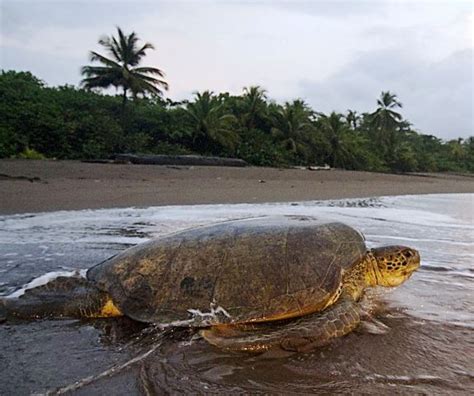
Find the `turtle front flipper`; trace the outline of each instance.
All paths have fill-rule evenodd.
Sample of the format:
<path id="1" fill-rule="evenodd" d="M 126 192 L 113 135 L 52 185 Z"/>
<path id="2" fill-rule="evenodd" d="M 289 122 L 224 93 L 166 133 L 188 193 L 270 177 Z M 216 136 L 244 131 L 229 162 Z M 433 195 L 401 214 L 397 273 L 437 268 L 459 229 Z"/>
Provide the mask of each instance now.
<path id="1" fill-rule="evenodd" d="M 318 314 L 314 314 L 309 317 L 301 319 L 301 323 L 296 324 L 292 332 L 300 332 L 294 335 L 292 334 L 282 339 L 280 343 L 280 347 L 285 350 L 290 351 L 306 352 L 318 347 L 328 344 L 332 339 L 344 336 L 354 330 L 360 324 L 361 320 L 362 310 L 359 304 L 349 296 L 344 296 L 339 302 L 325 311 Z"/>
<path id="2" fill-rule="evenodd" d="M 343 295 L 336 304 L 322 312 L 309 315 L 283 324 L 277 323 L 234 326 L 217 326 L 201 331 L 201 335 L 210 343 L 225 350 L 254 352 L 258 353 L 267 351 L 276 348 L 280 348 L 287 351 L 306 352 L 328 343 L 333 339 L 347 334 L 356 328 L 360 323 L 362 311 L 358 303 L 349 296 Z"/>
<path id="3" fill-rule="evenodd" d="M 0 322 L 13 318 L 29 319 L 36 318 L 56 318 L 65 317 L 88 318 L 121 316 L 122 314 L 107 293 L 98 289 L 93 283 L 83 277 L 59 277 L 41 286 L 25 290 L 24 294 L 18 297 L 6 297 L 0 299 Z"/>

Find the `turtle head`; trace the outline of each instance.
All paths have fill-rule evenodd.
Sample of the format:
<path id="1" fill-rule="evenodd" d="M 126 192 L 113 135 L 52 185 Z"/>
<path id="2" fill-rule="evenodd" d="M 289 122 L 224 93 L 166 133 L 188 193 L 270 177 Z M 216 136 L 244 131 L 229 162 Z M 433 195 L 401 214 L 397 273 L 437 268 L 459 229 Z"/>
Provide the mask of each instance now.
<path id="1" fill-rule="evenodd" d="M 374 283 L 381 286 L 391 287 L 398 286 L 410 277 L 420 266 L 420 256 L 418 250 L 403 246 L 388 246 L 384 247 L 371 249 L 370 253 L 374 259 L 373 272 Z"/>

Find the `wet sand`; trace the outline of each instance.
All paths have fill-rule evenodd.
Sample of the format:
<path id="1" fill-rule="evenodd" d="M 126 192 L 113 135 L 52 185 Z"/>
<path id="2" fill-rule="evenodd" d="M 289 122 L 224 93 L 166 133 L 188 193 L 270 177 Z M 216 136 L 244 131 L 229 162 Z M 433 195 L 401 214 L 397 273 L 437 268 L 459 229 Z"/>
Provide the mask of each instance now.
<path id="1" fill-rule="evenodd" d="M 359 330 L 311 353 L 293 355 L 286 358 L 276 359 L 243 354 L 231 354 L 220 351 L 200 340 L 190 343 L 179 342 L 180 338 L 189 339 L 186 333 L 177 335 L 163 343 L 152 355 L 111 375 L 100 376 L 102 372 L 118 366 L 157 346 L 153 337 L 144 338 L 136 324 L 126 319 L 105 322 L 41 321 L 0 327 L 0 332 L 9 342 L 0 342 L 7 356 L 17 356 L 4 362 L 1 389 L 8 395 L 21 395 L 70 390 L 65 394 L 84 395 L 121 394 L 138 395 L 181 394 L 289 394 L 440 395 L 473 395 L 473 374 L 465 369 L 472 366 L 468 349 L 473 340 L 471 330 L 454 326 L 421 322 L 408 317 L 395 317 L 383 313 L 380 318 L 391 328 L 388 335 L 375 335 Z M 135 337 L 142 340 L 137 343 L 130 343 Z M 89 374 L 97 378 L 88 380 Z"/>
<path id="2" fill-rule="evenodd" d="M 93 209 L 118 207 L 229 203 L 287 202 L 296 201 L 368 197 L 375 196 L 438 193 L 474 193 L 474 176 L 466 176 L 442 174 L 402 175 L 339 170 L 321 171 L 311 171 L 304 169 L 283 169 L 252 167 L 242 168 L 220 167 L 188 167 L 83 163 L 75 161 L 0 160 L 0 214 L 7 214 L 63 210 Z"/>

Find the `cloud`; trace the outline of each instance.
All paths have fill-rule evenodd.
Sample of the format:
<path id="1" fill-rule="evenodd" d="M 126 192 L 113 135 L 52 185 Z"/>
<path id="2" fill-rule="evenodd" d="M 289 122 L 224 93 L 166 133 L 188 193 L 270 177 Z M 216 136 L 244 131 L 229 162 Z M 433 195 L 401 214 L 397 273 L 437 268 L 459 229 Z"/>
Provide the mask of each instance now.
<path id="1" fill-rule="evenodd" d="M 329 78 L 322 81 L 301 80 L 299 84 L 300 88 L 300 95 L 319 111 L 328 112 L 334 110 L 344 112 L 348 109 L 356 110 L 360 112 L 372 112 L 376 106 L 376 100 L 382 91 L 390 91 L 397 94 L 404 106 L 402 113 L 420 132 L 436 135 L 447 139 L 472 136 L 474 132 L 473 117 L 473 49 L 467 49 L 452 54 L 439 62 L 427 62 L 421 57 L 408 56 L 404 53 L 387 50 L 369 52 L 362 55 Z"/>
<path id="2" fill-rule="evenodd" d="M 364 0 L 355 1 L 351 0 L 303 0 L 283 1 L 273 1 L 261 2 L 265 4 L 270 4 L 274 7 L 297 13 L 321 17 L 328 17 L 338 19 L 346 19 L 349 17 L 358 17 L 377 14 L 380 15 L 385 12 L 387 1 L 381 0 Z"/>
<path id="3" fill-rule="evenodd" d="M 1 4 L 2 16 L 2 33 L 19 36 L 31 33 L 49 26 L 72 29 L 81 28 L 90 28 L 94 29 L 110 22 L 118 24 L 126 23 L 131 19 L 141 18 L 150 13 L 157 11 L 157 7 L 152 2 L 140 1 L 133 2 L 129 1 L 79 0 L 72 1 L 66 0 L 44 0 L 40 1 L 34 0 L 2 0 Z"/>

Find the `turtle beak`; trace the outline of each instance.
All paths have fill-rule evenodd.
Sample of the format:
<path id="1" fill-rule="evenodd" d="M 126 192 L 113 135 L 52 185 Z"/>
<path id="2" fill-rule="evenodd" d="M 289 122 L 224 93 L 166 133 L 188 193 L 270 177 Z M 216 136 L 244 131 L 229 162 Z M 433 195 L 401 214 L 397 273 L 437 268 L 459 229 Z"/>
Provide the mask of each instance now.
<path id="1" fill-rule="evenodd" d="M 417 270 L 418 270 L 421 264 L 421 260 L 420 255 L 418 251 L 414 249 L 410 249 L 406 254 L 406 256 L 408 259 L 406 270 L 410 275 Z"/>

